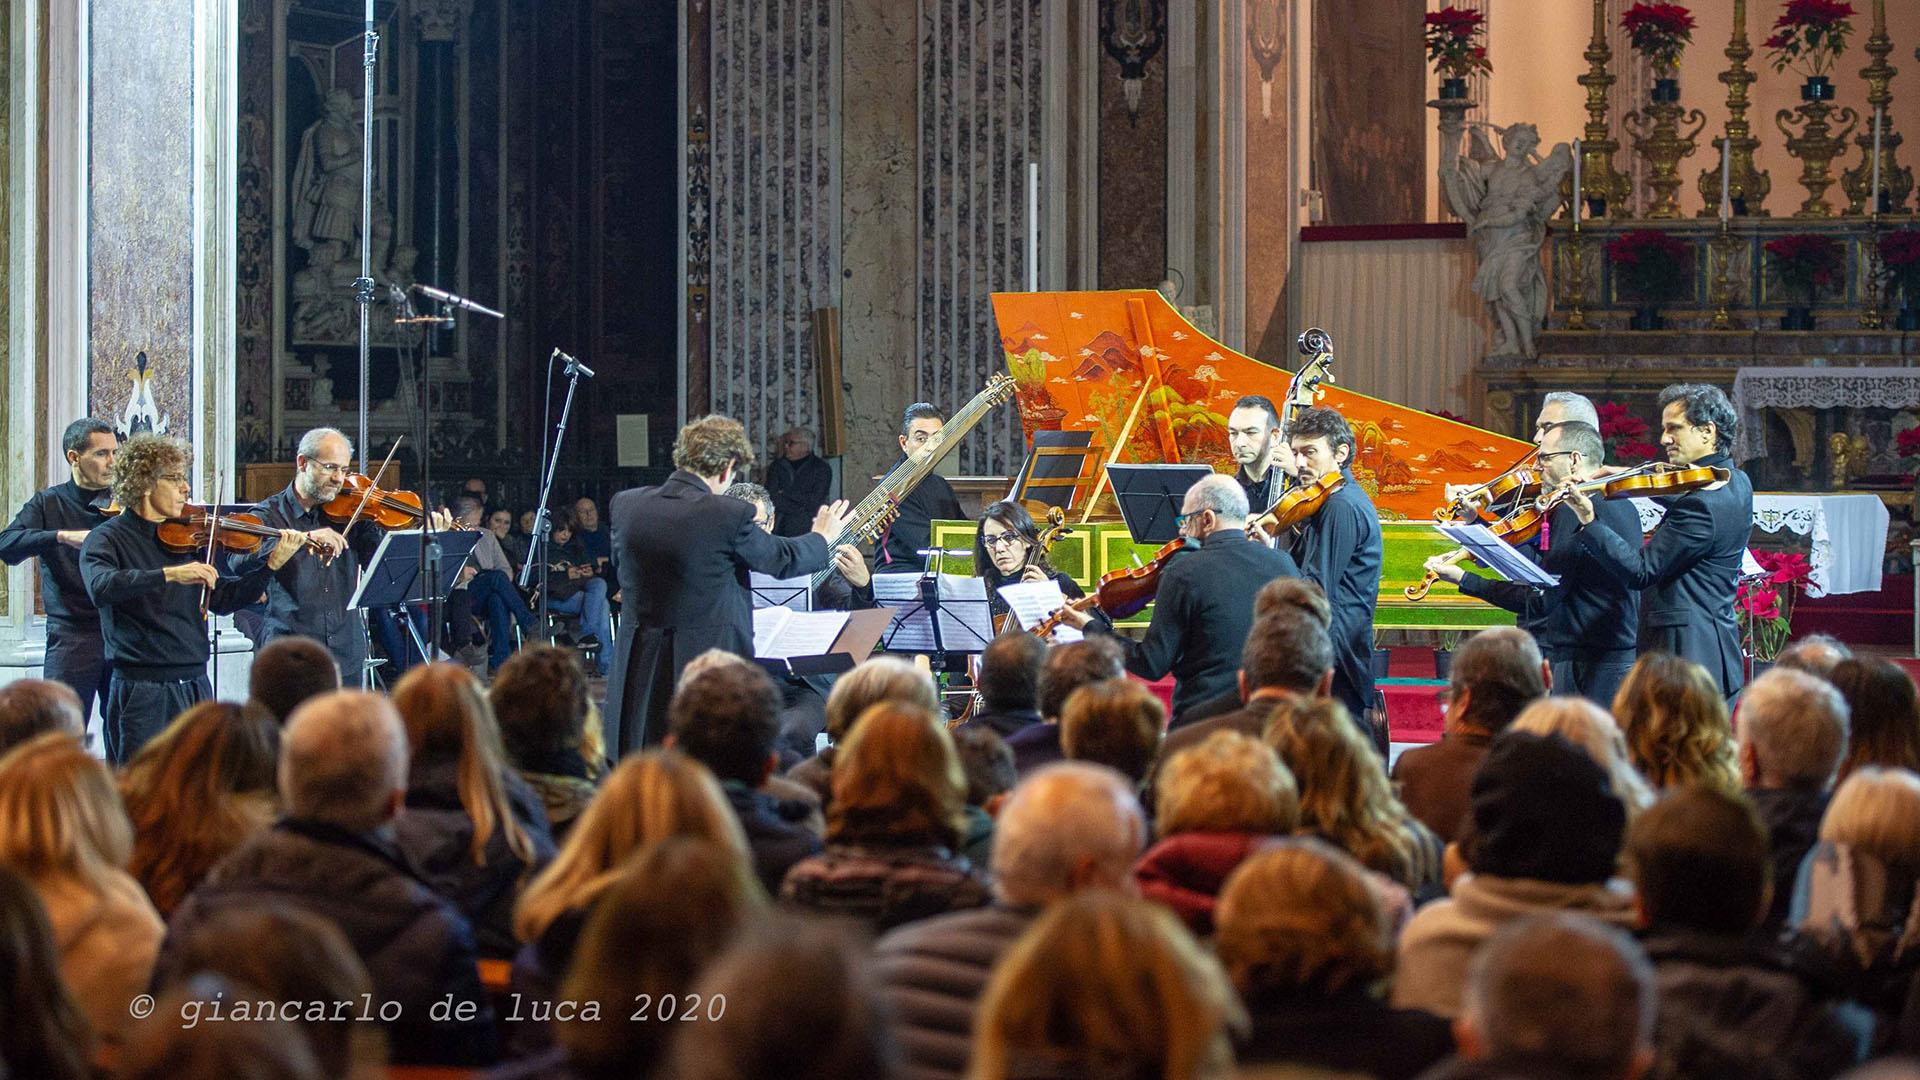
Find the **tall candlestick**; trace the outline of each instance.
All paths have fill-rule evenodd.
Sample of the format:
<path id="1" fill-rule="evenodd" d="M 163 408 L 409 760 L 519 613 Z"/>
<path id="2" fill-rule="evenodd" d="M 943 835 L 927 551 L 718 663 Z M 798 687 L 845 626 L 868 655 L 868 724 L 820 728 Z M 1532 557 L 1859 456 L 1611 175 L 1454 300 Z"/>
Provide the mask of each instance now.
<path id="1" fill-rule="evenodd" d="M 1582 139 L 1576 138 L 1572 143 L 1573 155 L 1572 188 L 1573 193 L 1572 208 L 1572 223 L 1577 226 L 1581 217 L 1583 196 L 1582 185 Z"/>
<path id="2" fill-rule="evenodd" d="M 1730 183 L 1731 137 L 1722 137 L 1721 199 L 1719 215 L 1722 222 L 1729 221 L 1731 214 Z"/>
<path id="3" fill-rule="evenodd" d="M 1878 214 L 1880 206 L 1882 146 L 1882 137 L 1884 106 L 1876 106 L 1874 114 L 1873 129 L 1873 148 L 1871 168 L 1871 193 L 1868 205 L 1868 214 Z"/>

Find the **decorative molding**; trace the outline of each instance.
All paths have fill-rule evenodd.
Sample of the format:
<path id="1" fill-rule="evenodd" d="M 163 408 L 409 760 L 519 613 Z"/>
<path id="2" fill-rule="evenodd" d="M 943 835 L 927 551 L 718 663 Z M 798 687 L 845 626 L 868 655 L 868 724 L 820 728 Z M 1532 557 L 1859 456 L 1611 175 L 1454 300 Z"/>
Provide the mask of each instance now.
<path id="1" fill-rule="evenodd" d="M 422 40 L 428 42 L 453 42 L 461 38 L 471 19 L 473 12 L 473 0 L 412 0 L 414 18 Z"/>

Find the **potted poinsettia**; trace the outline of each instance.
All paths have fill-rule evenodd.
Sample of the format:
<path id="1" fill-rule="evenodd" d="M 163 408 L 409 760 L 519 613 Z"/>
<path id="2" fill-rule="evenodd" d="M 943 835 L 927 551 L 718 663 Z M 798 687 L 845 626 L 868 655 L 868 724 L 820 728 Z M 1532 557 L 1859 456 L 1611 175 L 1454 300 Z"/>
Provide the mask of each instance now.
<path id="1" fill-rule="evenodd" d="M 1791 618 L 1795 597 L 1810 577 L 1811 567 L 1806 556 L 1794 552 L 1754 552 L 1754 558 L 1766 572 L 1741 583 L 1737 589 L 1735 603 L 1736 615 L 1742 627 L 1744 648 L 1757 663 L 1772 664 L 1791 637 Z"/>
<path id="2" fill-rule="evenodd" d="M 1840 280 L 1844 272 L 1841 246 L 1832 238 L 1822 234 L 1792 234 L 1767 242 L 1764 250 L 1774 274 L 1784 291 L 1799 303 L 1789 303 L 1781 322 L 1782 330 L 1812 330 L 1816 326 L 1810 310 L 1822 289 Z"/>
<path id="3" fill-rule="evenodd" d="M 1630 327 L 1635 330 L 1654 330 L 1662 328 L 1658 307 L 1675 299 L 1687 279 L 1693 250 L 1686 244 L 1659 229 L 1640 229 L 1618 236 L 1607 243 L 1605 251 L 1623 293 L 1639 305 Z"/>
<path id="4" fill-rule="evenodd" d="M 1466 78 L 1475 71 L 1492 71 L 1484 43 L 1485 17 L 1483 13 L 1449 6 L 1439 11 L 1427 13 L 1423 21 L 1427 57 L 1442 78 L 1439 95 L 1443 99 L 1464 99 L 1467 95 Z"/>
<path id="5" fill-rule="evenodd" d="M 1637 2 L 1623 14 L 1620 25 L 1628 33 L 1633 49 L 1650 61 L 1656 79 L 1652 94 L 1655 103 L 1677 102 L 1679 95 L 1677 75 L 1680 59 L 1697 21 L 1688 9 L 1678 4 Z"/>
<path id="6" fill-rule="evenodd" d="M 1604 402 L 1595 407 L 1600 421 L 1599 430 L 1608 453 L 1609 461 L 1616 464 L 1633 465 L 1662 458 L 1665 454 L 1659 446 L 1646 440 L 1649 430 L 1647 422 L 1631 413 L 1626 405 L 1616 402 Z"/>
<path id="7" fill-rule="evenodd" d="M 1920 229 L 1904 228 L 1882 234 L 1878 242 L 1878 253 L 1887 283 L 1901 294 L 1902 306 L 1897 317 L 1896 328 L 1905 331 L 1920 330 Z"/>
<path id="8" fill-rule="evenodd" d="M 1806 79 L 1800 94 L 1805 101 L 1831 100 L 1834 89 L 1826 74 L 1845 50 L 1846 40 L 1853 30 L 1850 20 L 1856 13 L 1852 5 L 1841 0 L 1789 0 L 1773 27 L 1774 32 L 1764 43 L 1776 72 L 1792 68 Z"/>
<path id="9" fill-rule="evenodd" d="M 1904 459 L 1920 458 L 1920 425 L 1900 432 L 1895 436 L 1895 446 L 1897 454 Z M 1920 466 L 1917 465 L 1913 485 L 1916 489 L 1920 489 Z"/>

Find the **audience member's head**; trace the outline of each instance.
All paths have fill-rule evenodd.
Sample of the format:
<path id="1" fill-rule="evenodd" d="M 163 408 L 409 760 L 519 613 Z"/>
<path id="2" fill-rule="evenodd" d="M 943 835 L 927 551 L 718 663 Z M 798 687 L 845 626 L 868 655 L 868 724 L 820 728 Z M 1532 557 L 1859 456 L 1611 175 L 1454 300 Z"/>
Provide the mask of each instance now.
<path id="1" fill-rule="evenodd" d="M 513 931 L 524 942 L 536 941 L 559 915 L 590 906 L 620 874 L 627 860 L 647 844 L 682 834 L 712 842 L 748 859 L 748 848 L 742 827 L 713 776 L 700 763 L 677 751 L 652 750 L 628 756 L 608 775 L 601 789 L 567 835 L 554 860 L 528 884 L 515 905 Z"/>
<path id="2" fill-rule="evenodd" d="M 78 696 L 67 684 L 45 679 L 19 679 L 0 687 L 0 754 L 36 736 L 50 732 L 58 732 L 78 739 L 85 736 L 86 719 Z"/>
<path id="3" fill-rule="evenodd" d="M 1454 653 L 1449 678 L 1450 699 L 1447 719 L 1449 724 L 1465 724 L 1491 734 L 1504 730 L 1527 705 L 1547 694 L 1547 667 L 1531 634 L 1521 629 L 1504 627 L 1481 631 L 1465 641 Z"/>
<path id="4" fill-rule="evenodd" d="M 1587 752 L 1558 735 L 1541 735 L 1509 730 L 1494 738 L 1471 783 L 1471 815 L 1475 837 L 1470 858 L 1473 871 L 1484 875 L 1572 884 L 1598 884 L 1612 878 L 1625 828 L 1625 806 L 1614 792 L 1607 772 Z"/>
<path id="5" fill-rule="evenodd" d="M 780 732 L 781 695 L 765 671 L 754 664 L 712 666 L 679 684 L 668 708 L 670 745 L 706 766 L 718 780 L 737 782 L 751 788 L 759 788 L 778 762 L 774 747 Z"/>
<path id="6" fill-rule="evenodd" d="M 1882 658 L 1866 657 L 1843 661 L 1827 676 L 1848 702 L 1850 723 L 1847 747 L 1836 780 L 1843 780 L 1858 768 L 1869 765 L 1920 771 L 1920 708 L 1913 679 L 1898 665 Z"/>
<path id="7" fill-rule="evenodd" d="M 1238 681 L 1243 699 L 1262 691 L 1280 691 L 1293 696 L 1324 696 L 1330 692 L 1334 663 L 1332 648 L 1326 625 L 1312 612 L 1284 606 L 1257 617 L 1243 645 Z M 1282 578 L 1277 583 L 1298 579 Z"/>
<path id="8" fill-rule="evenodd" d="M 332 920 L 294 905 L 233 906 L 214 911 L 207 919 L 197 922 L 162 955 L 163 966 L 155 972 L 154 984 L 164 989 L 181 983 L 202 972 L 212 972 L 250 990 L 249 998 L 297 1006 L 309 1002 L 357 1001 L 373 989 L 368 972 L 347 938 Z M 367 1074 L 382 1065 L 385 1058 L 384 1027 L 309 1011 L 300 1016 L 300 1025 L 325 1077 L 341 1079 Z"/>
<path id="9" fill-rule="evenodd" d="M 1390 973 L 1394 952 L 1387 911 L 1363 867 L 1347 854 L 1316 838 L 1300 837 L 1275 842 L 1242 862 L 1229 877 L 1214 912 L 1217 954 L 1245 1002 L 1340 994 L 1353 988 L 1369 989 Z"/>
<path id="10" fill-rule="evenodd" d="M 1048 654 L 1040 676 L 1039 693 L 1039 708 L 1044 719 L 1057 723 L 1067 699 L 1073 691 L 1086 684 L 1122 677 L 1125 673 L 1122 653 L 1119 646 L 1106 635 L 1099 635 L 1052 648 Z"/>
<path id="11" fill-rule="evenodd" d="M 1282 610 L 1293 610 L 1305 613 L 1326 629 L 1331 627 L 1331 608 L 1324 589 L 1317 583 L 1309 579 L 1283 575 L 1274 579 L 1261 588 L 1255 599 L 1254 616 L 1257 621 Z"/>
<path id="12" fill-rule="evenodd" d="M 1555 695 L 1536 700 L 1522 711 L 1509 726 L 1509 730 L 1526 731 L 1538 735 L 1559 735 L 1585 751 L 1608 772 L 1615 793 L 1624 803 L 1630 818 L 1654 803 L 1655 794 L 1631 762 L 1623 735 L 1612 715 L 1586 698 L 1569 695 Z"/>
<path id="13" fill-rule="evenodd" d="M 56 879 L 76 879 L 97 890 L 104 889 L 109 878 L 126 867 L 132 848 L 132 830 L 115 784 L 105 765 L 87 753 L 72 736 L 50 732 L 22 743 L 0 758 L 0 860 L 39 883 Z"/>
<path id="14" fill-rule="evenodd" d="M 1047 645 L 1034 634 L 1021 631 L 1002 634 L 987 645 L 982 654 L 978 690 L 987 709 L 999 712 L 1027 711 L 1037 708 L 1040 676 L 1047 653 Z"/>
<path id="15" fill-rule="evenodd" d="M 950 734 L 966 781 L 966 802 L 968 806 L 985 808 L 997 797 L 1012 789 L 1018 780 L 1012 750 L 998 734 L 985 725 L 967 724 L 951 730 Z"/>
<path id="16" fill-rule="evenodd" d="M 1088 887 L 1124 888 L 1146 840 L 1144 814 L 1128 783 L 1108 768 L 1077 762 L 1060 762 L 1041 767 L 1020 783 L 997 816 L 991 857 L 995 895 L 1009 905 L 1041 905 Z"/>
<path id="17" fill-rule="evenodd" d="M 1663 789 L 1700 782 L 1716 783 L 1733 791 L 1740 781 L 1727 704 L 1715 679 L 1700 665 L 1667 653 L 1647 653 L 1637 661 L 1615 695 L 1611 710 L 1622 730 L 1634 765 L 1654 788 Z"/>
<path id="18" fill-rule="evenodd" d="M 1298 785 L 1300 796 L 1300 828 L 1330 841 L 1368 867 L 1412 888 L 1439 873 L 1425 835 L 1413 822 L 1392 787 L 1380 757 L 1341 703 L 1330 698 L 1296 699 L 1277 710 L 1268 727 L 1267 740 Z"/>
<path id="19" fill-rule="evenodd" d="M 274 809 L 279 730 L 277 720 L 259 706 L 203 701 L 186 711 L 140 749 L 123 774 L 120 784 L 136 840 L 128 869 L 146 889 L 157 910 L 167 915 L 221 858 L 270 821 Z"/>
<path id="20" fill-rule="evenodd" d="M 883 656 L 867 660 L 835 681 L 825 703 L 825 731 L 835 745 L 845 742 L 856 720 L 875 704 L 890 703 L 921 708 L 938 716 L 942 710 L 939 691 L 931 676 L 908 661 L 895 657 Z"/>
<path id="21" fill-rule="evenodd" d="M 703 1014 L 698 1022 L 679 1025 L 663 1075 L 682 1080 L 836 1080 L 893 1075 L 898 1056 L 868 952 L 842 927 L 816 920 L 778 915 L 747 931 L 695 983 L 693 996 L 703 1002 L 725 1001 L 724 1009 Z"/>
<path id="22" fill-rule="evenodd" d="M 1519 919 L 1498 931 L 1473 958 L 1464 995 L 1464 1017 L 1456 1026 L 1463 1058 L 1491 1060 L 1516 1070 L 1515 1075 L 1549 1075 L 1576 1080 L 1632 1080 L 1651 1063 L 1656 994 L 1652 969 L 1640 947 L 1624 932 L 1583 914 L 1558 912 Z"/>
<path id="23" fill-rule="evenodd" d="M 1294 777 L 1267 744 L 1237 731 L 1221 730 L 1210 735 L 1203 741 L 1174 754 L 1161 768 L 1156 783 L 1154 828 L 1162 838 L 1186 832 L 1231 832 L 1285 836 L 1299 823 L 1299 796 Z"/>
<path id="24" fill-rule="evenodd" d="M 1823 843 L 1842 845 L 1875 857 L 1883 866 L 1904 867 L 1908 876 L 1920 871 L 1920 775 L 1905 769 L 1863 766 L 1839 785 L 1820 823 L 1819 840 Z"/>
<path id="25" fill-rule="evenodd" d="M 415 666 L 400 680 L 392 696 L 407 731 L 410 758 L 415 768 L 434 763 L 455 762 L 459 800 L 471 823 L 470 856 L 477 865 L 485 862 L 485 849 L 495 830 L 500 830 L 510 851 L 525 864 L 534 858 L 533 840 L 516 819 L 509 798 L 506 774 L 508 761 L 495 715 L 477 678 L 464 666 L 442 662 Z"/>
<path id="26" fill-rule="evenodd" d="M 1828 678 L 1837 664 L 1854 657 L 1851 649 L 1832 635 L 1815 633 L 1803 637 L 1782 649 L 1774 661 L 1774 668 L 1786 668 L 1802 671 L 1820 678 Z"/>
<path id="27" fill-rule="evenodd" d="M 284 731 L 277 778 L 282 801 L 290 816 L 330 824 L 355 832 L 367 832 L 390 823 L 404 804 L 409 762 L 407 734 L 393 705 L 384 697 L 370 692 L 341 690 L 315 697 L 294 711 Z"/>
<path id="28" fill-rule="evenodd" d="M 334 657 L 320 642 L 305 636 L 287 636 L 270 641 L 256 653 L 249 670 L 249 697 L 266 708 L 278 723 L 284 724 L 298 706 L 309 699 L 342 688 L 342 674 Z"/>
<path id="29" fill-rule="evenodd" d="M 322 1080 L 326 1075 L 296 1021 L 281 1016 L 278 1012 L 243 1022 L 211 1021 L 208 1017 L 237 1003 L 257 1001 L 255 988 L 239 984 L 217 974 L 200 973 L 177 985 L 154 1004 L 152 1017 L 134 1028 L 121 1055 L 114 1075 L 125 1080 Z"/>
<path id="30" fill-rule="evenodd" d="M 1157 756 L 1167 715 L 1159 699 L 1144 685 L 1134 680 L 1122 678 L 1084 685 L 1069 696 L 1059 720 L 1061 745 L 1066 758 L 1113 767 L 1138 785 L 1146 779 Z"/>
<path id="31" fill-rule="evenodd" d="M 1832 683 L 1802 671 L 1775 667 L 1748 685 L 1741 695 L 1739 709 L 1741 740 L 1738 751 L 1743 781 L 1748 788 L 1825 788 L 1849 742 L 1850 710 L 1847 701 Z"/>
<path id="32" fill-rule="evenodd" d="M 496 673 L 488 693 L 508 755 L 521 768 L 531 772 L 560 773 L 569 758 L 578 757 L 588 769 L 598 766 L 601 727 L 591 709 L 588 680 L 574 650 L 553 646 L 531 646 L 513 654 Z"/>
<path id="33" fill-rule="evenodd" d="M 832 843 L 883 845 L 937 845 L 955 849 L 966 833 L 965 810 L 966 783 L 950 737 L 930 710 L 890 701 L 870 707 L 854 724 L 853 732 L 840 747 L 832 772 L 832 798 L 827 810 L 826 839 Z"/>
<path id="34" fill-rule="evenodd" d="M 594 904 L 559 995 L 565 1001 L 598 1004 L 598 1018 L 587 1020 L 576 1015 L 555 1023 L 555 1039 L 567 1050 L 570 1067 L 582 1076 L 653 1075 L 683 1009 L 695 1008 L 687 991 L 742 927 L 762 916 L 768 904 L 765 893 L 745 859 L 728 847 L 688 836 L 673 836 L 651 843 L 636 853 Z M 644 1000 L 654 1007 L 644 1021 L 633 1020 L 636 1004 Z M 694 1018 L 696 1023 L 708 1020 L 703 1009 Z"/>
<path id="35" fill-rule="evenodd" d="M 1222 1075 L 1231 1065 L 1230 1033 L 1245 1025 L 1245 1014 L 1219 964 L 1164 906 L 1108 890 L 1083 890 L 1049 907 L 1001 959 L 982 996 L 973 1032 L 973 1080 L 1002 1080 L 1021 1075 L 1200 1078 Z"/>
<path id="36" fill-rule="evenodd" d="M 1769 908 L 1771 861 L 1766 829 L 1745 797 L 1712 786 L 1696 785 L 1668 792 L 1631 824 L 1626 844 L 1627 862 L 1644 922 L 1655 930 L 1685 930 L 1738 936 L 1750 932 Z"/>
<path id="37" fill-rule="evenodd" d="M 68 991 L 61 972 L 61 956 L 48 916 L 33 885 L 0 860 L 0 1061 L 12 1076 L 68 1080 L 86 1080 L 93 1075 L 87 1062 L 95 1039 L 86 1017 Z"/>

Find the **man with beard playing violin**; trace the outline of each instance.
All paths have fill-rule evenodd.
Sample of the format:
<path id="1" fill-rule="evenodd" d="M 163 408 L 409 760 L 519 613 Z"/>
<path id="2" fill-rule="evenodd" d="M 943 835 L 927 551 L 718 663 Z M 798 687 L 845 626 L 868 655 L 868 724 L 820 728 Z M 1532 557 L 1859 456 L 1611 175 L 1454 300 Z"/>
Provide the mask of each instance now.
<path id="1" fill-rule="evenodd" d="M 1425 569 L 1460 586 L 1460 592 L 1517 613 L 1519 627 L 1532 633 L 1551 669 L 1554 690 L 1577 693 L 1606 708 L 1635 660 L 1640 594 L 1576 541 L 1581 525 L 1573 508 L 1561 500 L 1541 524 L 1537 544 L 1522 545 L 1519 549 L 1560 580 L 1559 586 L 1544 589 L 1467 573 L 1462 564 L 1440 555 L 1426 560 Z M 1539 440 L 1536 459 L 1544 491 L 1551 494 L 1567 483 L 1580 484 L 1594 479 L 1603 463 L 1604 444 L 1596 428 L 1581 421 L 1564 421 L 1549 426 Z M 1593 509 L 1600 528 L 1612 531 L 1624 541 L 1637 546 L 1640 528 L 1638 512 L 1629 500 L 1601 500 Z M 1529 499 L 1518 512 L 1529 513 L 1534 503 Z"/>
<path id="2" fill-rule="evenodd" d="M 81 546 L 79 566 L 88 594 L 100 611 L 107 656 L 115 668 L 103 715 L 108 760 L 122 765 L 177 715 L 212 694 L 206 668 L 210 653 L 206 613 L 231 613 L 262 591 L 269 572 L 294 558 L 310 541 L 305 533 L 286 528 L 253 572 L 224 579 L 202 550 L 176 553 L 161 546 L 161 524 L 186 514 L 190 492 L 187 444 L 165 436 L 139 435 L 122 445 L 113 469 L 113 495 L 124 511 L 94 528 Z"/>

